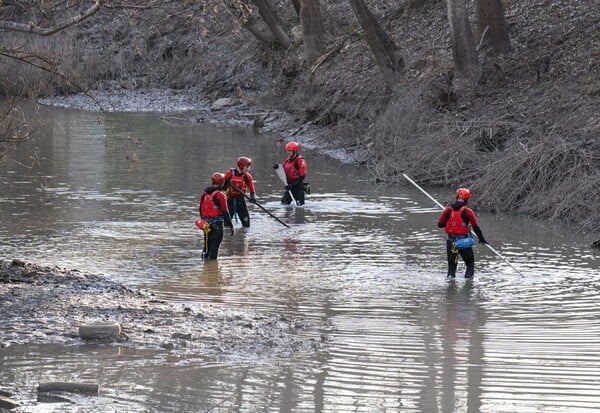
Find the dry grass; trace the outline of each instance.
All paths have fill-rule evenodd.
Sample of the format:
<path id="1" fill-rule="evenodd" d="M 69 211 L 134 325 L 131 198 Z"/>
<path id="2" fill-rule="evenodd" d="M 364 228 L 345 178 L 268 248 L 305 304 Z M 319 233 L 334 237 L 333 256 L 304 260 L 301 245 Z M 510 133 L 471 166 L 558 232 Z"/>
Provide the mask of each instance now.
<path id="1" fill-rule="evenodd" d="M 477 195 L 476 205 L 491 210 L 500 210 L 557 221 L 571 222 L 574 228 L 596 232 L 600 231 L 600 142 L 592 135 L 567 139 L 568 132 L 556 125 L 543 129 L 536 125 L 504 119 L 507 117 L 466 119 L 443 110 L 443 99 L 436 105 L 431 105 L 430 94 L 418 89 L 402 95 L 379 120 L 378 126 L 372 133 L 370 150 L 373 161 L 369 163 L 369 171 L 378 181 L 397 182 L 402 181 L 402 172 L 406 172 L 418 181 L 438 185 L 471 187 Z"/>
<path id="2" fill-rule="evenodd" d="M 600 206 L 597 199 L 600 192 L 600 152 L 598 147 L 582 147 L 568 141 L 556 134 L 545 136 L 538 136 L 525 142 L 516 141 L 494 162 L 490 163 L 481 177 L 475 181 L 474 188 L 484 203 L 490 205 L 505 205 L 522 214 L 553 220 L 574 221 L 579 227 L 594 231 L 600 230 Z"/>

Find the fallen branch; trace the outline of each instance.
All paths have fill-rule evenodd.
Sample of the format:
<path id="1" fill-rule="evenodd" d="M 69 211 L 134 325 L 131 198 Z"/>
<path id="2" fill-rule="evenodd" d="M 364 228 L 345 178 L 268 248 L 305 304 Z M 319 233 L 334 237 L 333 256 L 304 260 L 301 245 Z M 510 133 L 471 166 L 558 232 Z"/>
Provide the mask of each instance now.
<path id="1" fill-rule="evenodd" d="M 31 24 L 26 24 L 9 21 L 0 20 L 0 29 L 8 31 L 24 32 L 44 36 L 49 36 L 68 27 L 72 26 L 86 19 L 100 10 L 103 0 L 97 0 L 92 6 L 83 12 L 77 14 L 57 24 L 47 28 Z"/>

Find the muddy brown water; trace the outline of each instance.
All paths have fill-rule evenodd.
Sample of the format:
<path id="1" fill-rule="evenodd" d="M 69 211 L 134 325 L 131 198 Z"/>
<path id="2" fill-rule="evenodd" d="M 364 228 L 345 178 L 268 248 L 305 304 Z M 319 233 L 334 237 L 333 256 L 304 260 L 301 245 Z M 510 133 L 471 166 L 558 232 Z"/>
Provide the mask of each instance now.
<path id="1" fill-rule="evenodd" d="M 0 383 L 18 389 L 23 405 L 16 411 L 245 412 L 586 412 L 600 409 L 600 260 L 588 247 L 592 240 L 557 225 L 501 215 L 478 214 L 485 235 L 495 248 L 526 275 L 522 278 L 487 249 L 477 246 L 476 279 L 450 282 L 445 279 L 444 237 L 435 224 L 440 211 L 412 186 L 376 186 L 365 179 L 366 171 L 304 149 L 313 193 L 303 208 L 280 207 L 281 185 L 270 166 L 284 158 L 283 146 L 243 128 L 202 125 L 168 125 L 147 113 L 97 113 L 56 108 L 44 109 L 36 145 L 41 161 L 29 168 L 26 156 L 1 168 L 0 223 L 1 256 L 103 274 L 130 287 L 153 291 L 157 297 L 183 303 L 192 302 L 292 316 L 303 321 L 305 327 L 297 332 L 315 343 L 314 355 L 229 354 L 218 359 L 196 354 L 174 357 L 166 351 L 137 350 L 111 345 L 23 345 L 0 348 Z M 200 259 L 201 239 L 193 224 L 197 214 L 197 199 L 212 172 L 232 167 L 238 156 L 251 156 L 259 203 L 292 227 L 288 228 L 251 206 L 251 227 L 224 238 L 219 261 L 206 264 Z M 100 397 L 80 399 L 76 405 L 36 403 L 34 391 L 39 383 L 53 381 L 100 383 Z M 427 188 L 441 203 L 452 199 L 447 191 Z"/>

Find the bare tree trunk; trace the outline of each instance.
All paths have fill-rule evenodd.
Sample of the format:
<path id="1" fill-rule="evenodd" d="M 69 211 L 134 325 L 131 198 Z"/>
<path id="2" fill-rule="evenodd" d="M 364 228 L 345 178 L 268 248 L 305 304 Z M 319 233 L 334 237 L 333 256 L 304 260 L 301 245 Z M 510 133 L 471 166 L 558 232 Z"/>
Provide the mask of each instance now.
<path id="1" fill-rule="evenodd" d="M 233 0 L 226 0 L 223 2 L 229 11 L 240 23 L 240 24 L 260 41 L 266 45 L 272 45 L 276 43 L 276 40 L 270 30 L 263 30 L 256 21 L 253 14 L 252 8 L 248 6 L 245 2 L 240 2 Z"/>
<path id="2" fill-rule="evenodd" d="M 310 65 L 313 65 L 321 54 L 323 50 L 324 28 L 322 21 L 319 0 L 300 0 L 300 14 L 299 14 L 303 32 L 303 42 L 307 60 Z"/>
<path id="3" fill-rule="evenodd" d="M 481 64 L 478 58 L 474 39 L 468 19 L 464 0 L 447 0 L 449 24 L 450 24 L 451 43 L 455 68 L 456 71 L 472 81 L 475 85 L 479 82 L 483 73 Z"/>
<path id="4" fill-rule="evenodd" d="M 256 5 L 258 9 L 260 14 L 269 28 L 273 34 L 278 44 L 285 49 L 289 48 L 291 44 L 290 38 L 283 29 L 275 12 L 267 2 L 267 0 L 251 0 Z"/>
<path id="5" fill-rule="evenodd" d="M 394 42 L 377 21 L 365 4 L 363 0 L 350 0 L 351 5 L 360 25 L 364 31 L 366 39 L 375 57 L 377 64 L 383 72 L 386 82 L 390 85 L 396 84 L 398 80 L 398 73 L 404 68 L 404 62 L 400 51 Z"/>
<path id="6" fill-rule="evenodd" d="M 242 24 L 244 28 L 245 28 L 261 42 L 267 45 L 272 45 L 276 43 L 276 41 L 274 37 L 270 31 L 261 30 L 255 22 L 250 20 L 243 23 Z"/>
<path id="7" fill-rule="evenodd" d="M 297 15 L 300 16 L 300 10 L 301 6 L 300 5 L 300 1 L 298 0 L 292 0 L 292 3 L 296 12 Z"/>
<path id="8" fill-rule="evenodd" d="M 511 50 L 510 40 L 503 7 L 501 0 L 476 0 L 475 4 L 476 6 L 477 26 L 478 34 L 482 39 L 484 38 L 485 44 L 489 47 L 492 54 L 499 54 L 507 52 Z"/>

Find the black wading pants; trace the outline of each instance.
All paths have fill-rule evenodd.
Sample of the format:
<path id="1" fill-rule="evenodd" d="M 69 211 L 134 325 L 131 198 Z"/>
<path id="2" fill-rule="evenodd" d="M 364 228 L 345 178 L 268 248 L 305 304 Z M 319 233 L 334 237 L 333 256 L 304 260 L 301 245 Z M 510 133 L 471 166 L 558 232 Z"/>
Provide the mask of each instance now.
<path id="1" fill-rule="evenodd" d="M 282 203 L 287 205 L 291 204 L 292 200 L 289 191 L 291 191 L 293 196 L 297 203 L 297 205 L 304 205 L 305 199 L 305 194 L 302 182 L 297 183 L 299 184 L 294 184 L 290 190 L 286 190 L 281 200 Z"/>
<path id="2" fill-rule="evenodd" d="M 456 273 L 457 265 L 457 259 L 459 254 L 464 262 L 466 266 L 465 278 L 469 278 L 473 277 L 474 273 L 474 267 L 475 261 L 473 247 L 466 248 L 459 250 L 457 254 L 453 248 L 453 244 L 455 240 L 451 239 L 447 239 L 447 246 L 448 273 L 447 276 L 450 277 L 455 277 Z"/>
<path id="3" fill-rule="evenodd" d="M 228 201 L 228 208 L 232 218 L 232 221 L 236 214 L 237 214 L 241 222 L 243 227 L 250 227 L 250 220 L 249 213 L 245 199 L 243 198 L 229 197 L 227 203 Z"/>
<path id="4" fill-rule="evenodd" d="M 223 222 L 219 222 L 215 223 L 210 223 L 210 231 L 208 234 L 208 238 L 205 244 L 207 246 L 207 250 L 204 253 L 204 259 L 217 259 L 220 245 L 222 241 L 223 237 Z"/>

